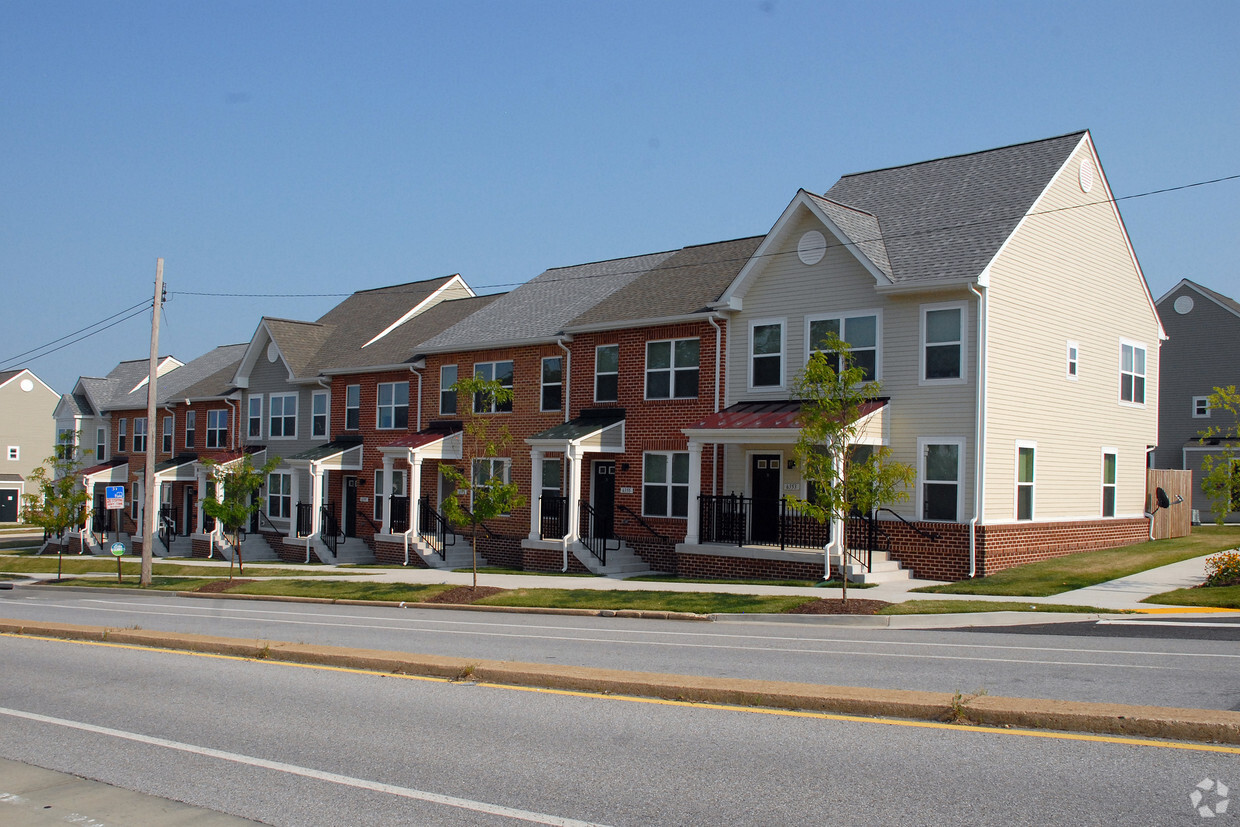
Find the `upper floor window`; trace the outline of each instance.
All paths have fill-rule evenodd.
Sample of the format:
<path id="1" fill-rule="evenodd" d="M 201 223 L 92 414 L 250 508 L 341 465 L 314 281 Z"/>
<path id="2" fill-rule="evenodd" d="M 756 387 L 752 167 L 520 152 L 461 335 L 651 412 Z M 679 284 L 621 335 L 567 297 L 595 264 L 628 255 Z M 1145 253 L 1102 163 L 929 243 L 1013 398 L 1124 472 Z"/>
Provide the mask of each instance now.
<path id="1" fill-rule="evenodd" d="M 755 321 L 750 324 L 750 343 L 749 380 L 751 388 L 781 388 L 784 383 L 784 325 L 782 321 Z"/>
<path id="2" fill-rule="evenodd" d="M 227 448 L 228 414 L 227 409 L 216 409 L 207 411 L 206 448 Z"/>
<path id="3" fill-rule="evenodd" d="M 117 451 L 122 453 L 127 451 L 127 419 L 121 418 L 118 423 Z"/>
<path id="4" fill-rule="evenodd" d="M 185 438 L 185 448 L 191 448 L 195 447 L 196 437 L 196 412 L 189 409 L 186 413 Z"/>
<path id="5" fill-rule="evenodd" d="M 296 427 L 298 400 L 297 394 L 272 394 L 269 399 L 269 437 L 273 439 L 286 438 L 295 438 L 297 434 Z"/>
<path id="6" fill-rule="evenodd" d="M 255 439 L 261 439 L 262 435 L 262 404 L 263 400 L 262 395 L 251 395 L 248 400 L 248 437 Z"/>
<path id="7" fill-rule="evenodd" d="M 505 388 L 511 389 L 513 385 L 513 361 L 498 361 L 485 363 L 474 363 L 474 377 L 489 381 L 497 381 Z M 488 398 L 486 394 L 479 393 L 474 395 L 473 406 L 474 413 L 485 413 L 512 412 L 512 401 L 498 402 L 493 398 Z"/>
<path id="8" fill-rule="evenodd" d="M 1195 418 L 1210 418 L 1210 405 L 1208 396 L 1194 396 L 1192 402 L 1192 416 Z"/>
<path id="9" fill-rule="evenodd" d="M 561 411 L 562 403 L 563 373 L 562 367 L 563 363 L 562 357 L 557 356 L 542 358 L 541 383 L 541 411 Z"/>
<path id="10" fill-rule="evenodd" d="M 403 429 L 408 427 L 409 395 L 409 383 L 407 382 L 379 383 L 377 387 L 377 429 Z"/>
<path id="11" fill-rule="evenodd" d="M 20 459 L 20 446 L 8 446 L 8 459 L 12 461 L 16 461 Z"/>
<path id="12" fill-rule="evenodd" d="M 134 422 L 133 435 L 133 449 L 134 453 L 145 452 L 147 444 L 147 419 L 144 417 L 135 417 L 133 421 Z"/>
<path id="13" fill-rule="evenodd" d="M 699 340 L 695 338 L 647 342 L 646 354 L 646 399 L 696 398 L 698 394 L 699 378 Z"/>
<path id="14" fill-rule="evenodd" d="M 75 445 L 77 441 L 75 432 L 70 428 L 58 429 L 55 450 L 56 458 L 64 460 L 69 460 L 73 459 L 75 451 Z M 16 460 L 18 456 L 14 456 L 15 449 L 19 454 L 18 446 L 11 446 L 9 452 L 9 459 Z"/>
<path id="15" fill-rule="evenodd" d="M 96 462 L 104 462 L 107 458 L 107 450 L 106 446 L 107 434 L 106 429 L 97 427 L 95 455 Z"/>
<path id="16" fill-rule="evenodd" d="M 318 438 L 327 436 L 329 431 L 329 393 L 325 391 L 318 391 L 313 394 L 312 401 L 312 437 Z"/>
<path id="17" fill-rule="evenodd" d="M 879 317 L 877 313 L 869 312 L 852 315 L 845 314 L 825 317 L 810 317 L 807 322 L 808 327 L 807 336 L 810 352 L 824 351 L 827 338 L 831 333 L 849 345 L 849 365 L 864 370 L 864 380 L 880 379 L 879 344 L 880 340 Z M 835 353 L 834 368 L 838 372 L 846 368 Z"/>
<path id="18" fill-rule="evenodd" d="M 346 386 L 345 413 L 345 430 L 358 430 L 360 426 L 360 385 L 355 384 Z"/>
<path id="19" fill-rule="evenodd" d="M 1138 344 L 1121 341 L 1120 390 L 1120 401 L 1142 406 L 1145 402 L 1146 360 L 1146 349 Z"/>
<path id="20" fill-rule="evenodd" d="M 1079 344 L 1073 341 L 1067 341 L 1067 365 L 1066 374 L 1068 379 L 1075 380 L 1079 377 Z"/>
<path id="21" fill-rule="evenodd" d="M 162 418 L 161 441 L 161 451 L 164 453 L 171 453 L 173 448 L 173 442 L 174 420 L 173 416 L 166 416 Z"/>
<path id="22" fill-rule="evenodd" d="M 596 346 L 595 361 L 595 379 L 594 398 L 596 402 L 618 402 L 618 344 Z"/>
<path id="23" fill-rule="evenodd" d="M 965 302 L 946 305 L 927 305 L 922 307 L 921 324 L 922 348 L 922 382 L 956 382 L 965 379 L 965 341 L 966 337 Z"/>
<path id="24" fill-rule="evenodd" d="M 441 415 L 455 415 L 457 411 L 457 393 L 454 387 L 458 380 L 458 365 L 443 365 L 440 369 L 440 376 L 439 411 Z"/>

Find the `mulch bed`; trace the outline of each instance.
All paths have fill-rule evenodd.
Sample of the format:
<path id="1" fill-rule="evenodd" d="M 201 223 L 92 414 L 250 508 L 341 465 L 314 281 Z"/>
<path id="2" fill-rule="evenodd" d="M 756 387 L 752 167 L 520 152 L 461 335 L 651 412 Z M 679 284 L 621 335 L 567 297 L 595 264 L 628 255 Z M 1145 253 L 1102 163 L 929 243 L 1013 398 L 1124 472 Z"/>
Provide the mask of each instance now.
<path id="1" fill-rule="evenodd" d="M 839 599 L 819 599 L 801 605 L 791 609 L 786 613 L 799 614 L 837 614 L 870 615 L 876 614 L 879 610 L 891 604 L 885 601 L 861 599 L 850 599 L 846 601 Z"/>
<path id="2" fill-rule="evenodd" d="M 207 593 L 221 593 L 226 592 L 234 586 L 251 583 L 256 581 L 249 579 L 219 579 L 205 584 L 195 590 L 198 592 Z"/>
<path id="3" fill-rule="evenodd" d="M 431 603 L 458 604 L 468 604 L 480 599 L 500 593 L 507 590 L 496 587 L 463 587 L 452 588 L 422 602 Z"/>

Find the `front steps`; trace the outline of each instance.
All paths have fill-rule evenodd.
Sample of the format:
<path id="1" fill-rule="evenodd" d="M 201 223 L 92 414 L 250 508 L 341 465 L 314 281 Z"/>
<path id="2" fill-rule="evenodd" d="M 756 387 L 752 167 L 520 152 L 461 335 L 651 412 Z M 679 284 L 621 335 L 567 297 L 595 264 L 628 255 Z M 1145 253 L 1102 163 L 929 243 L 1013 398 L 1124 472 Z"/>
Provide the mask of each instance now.
<path id="1" fill-rule="evenodd" d="M 587 547 L 580 543 L 574 543 L 569 549 L 579 561 L 593 574 L 621 579 L 639 574 L 650 573 L 650 566 L 637 555 L 622 539 L 619 549 L 608 548 L 606 552 L 606 565 L 602 564 Z"/>
<path id="2" fill-rule="evenodd" d="M 416 552 L 428 568 L 446 570 L 472 568 L 474 559 L 470 543 L 470 538 L 466 536 L 455 535 L 455 543 L 446 545 L 446 559 L 441 557 L 430 545 L 425 542 L 415 533 L 410 540 L 410 552 Z M 480 568 L 489 564 L 480 552 L 477 559 Z"/>
<path id="3" fill-rule="evenodd" d="M 854 562 L 850 562 L 844 571 L 850 582 L 871 584 L 907 581 L 911 579 L 910 572 L 902 567 L 898 561 L 892 560 L 888 552 L 873 551 L 871 559 L 871 568 L 867 571 L 865 567 Z M 840 557 L 836 555 L 831 558 L 832 567 L 838 570 L 840 566 Z M 856 551 L 853 560 L 858 556 L 865 560 L 866 552 Z"/>

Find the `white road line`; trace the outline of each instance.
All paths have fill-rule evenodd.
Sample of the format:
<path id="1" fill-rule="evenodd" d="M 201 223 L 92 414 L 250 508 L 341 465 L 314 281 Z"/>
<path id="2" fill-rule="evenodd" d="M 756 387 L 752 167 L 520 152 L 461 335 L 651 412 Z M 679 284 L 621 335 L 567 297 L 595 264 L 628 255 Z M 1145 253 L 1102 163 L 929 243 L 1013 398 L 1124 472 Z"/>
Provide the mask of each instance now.
<path id="1" fill-rule="evenodd" d="M 594 823 L 512 808 L 337 774 L 270 760 L 65 719 L 1 707 L 0 714 L 32 721 L 64 727 L 251 766 L 360 789 L 493 815 L 559 827 L 603 827 Z"/>
<path id="2" fill-rule="evenodd" d="M 1160 621 L 1148 620 L 1104 620 L 1097 621 L 1098 625 L 1130 625 L 1176 627 L 1191 627 L 1226 628 L 1240 631 L 1240 624 L 1232 623 L 1193 621 L 1178 621 L 1164 620 Z"/>

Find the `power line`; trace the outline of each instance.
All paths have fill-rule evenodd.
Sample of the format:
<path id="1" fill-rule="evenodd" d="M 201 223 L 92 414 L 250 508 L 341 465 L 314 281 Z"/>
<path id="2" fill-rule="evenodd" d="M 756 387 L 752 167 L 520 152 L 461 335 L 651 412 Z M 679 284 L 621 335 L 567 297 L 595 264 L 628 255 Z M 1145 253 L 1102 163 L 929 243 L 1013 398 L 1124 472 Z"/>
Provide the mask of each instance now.
<path id="1" fill-rule="evenodd" d="M 27 359 L 18 360 L 22 362 L 30 362 L 39 359 L 96 335 L 143 313 L 152 306 L 152 302 L 145 302 L 134 306 L 138 308 L 128 315 L 78 338 L 67 342 L 57 347 L 49 349 Z M 1 369 L 8 370 L 16 366 L 20 362 L 11 362 Z M 41 347 L 26 353 L 31 353 L 47 347 L 55 341 Z"/>
<path id="2" fill-rule="evenodd" d="M 64 340 L 65 339 L 83 332 L 112 319 L 120 315 L 131 311 L 147 303 L 144 301 L 102 319 L 76 331 L 64 335 L 45 344 L 3 360 L 0 360 L 4 363 L 11 363 L 19 360 L 27 355 L 38 351 Z"/>

